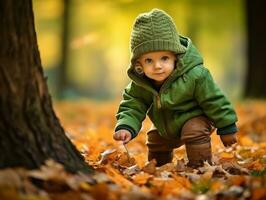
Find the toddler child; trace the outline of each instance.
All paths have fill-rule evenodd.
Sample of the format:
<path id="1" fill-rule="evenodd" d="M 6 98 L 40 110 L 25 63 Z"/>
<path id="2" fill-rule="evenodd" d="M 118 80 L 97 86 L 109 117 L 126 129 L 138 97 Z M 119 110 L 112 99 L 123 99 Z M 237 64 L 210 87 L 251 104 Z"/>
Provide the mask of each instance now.
<path id="1" fill-rule="evenodd" d="M 128 75 L 132 81 L 129 84 L 125 89 L 123 95 L 123 99 L 120 104 L 116 117 L 117 121 L 113 138 L 116 140 L 120 140 L 126 143 L 136 137 L 147 114 L 151 120 L 153 124 L 147 134 L 148 160 L 155 159 L 158 167 L 172 161 L 173 156 L 173 149 L 185 145 L 188 161 L 188 166 L 195 168 L 201 166 L 205 160 L 211 163 L 212 154 L 211 150 L 210 135 L 216 126 L 217 132 L 225 146 L 229 146 L 236 143 L 236 135 L 237 129 L 236 125 L 237 117 L 233 108 L 222 92 L 214 82 L 208 69 L 204 67 L 202 57 L 189 38 L 179 35 L 172 18 L 162 10 L 154 9 L 149 12 L 140 14 L 136 19 L 134 23 L 131 35 L 131 60 L 128 71 Z"/>

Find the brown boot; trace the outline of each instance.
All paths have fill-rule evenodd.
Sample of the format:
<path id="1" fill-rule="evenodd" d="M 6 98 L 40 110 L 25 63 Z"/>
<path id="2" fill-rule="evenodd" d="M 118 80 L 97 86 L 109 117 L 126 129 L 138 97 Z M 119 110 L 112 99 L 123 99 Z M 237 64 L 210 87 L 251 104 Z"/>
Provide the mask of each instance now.
<path id="1" fill-rule="evenodd" d="M 155 159 L 157 163 L 156 167 L 157 165 L 158 167 L 163 165 L 172 161 L 173 157 L 173 151 L 157 152 L 150 152 L 149 150 L 148 155 L 148 159 L 149 161 L 153 159 Z"/>
<path id="2" fill-rule="evenodd" d="M 194 168 L 197 168 L 203 166 L 203 162 L 206 161 L 207 161 L 211 164 L 212 164 L 212 160 L 211 162 L 212 157 L 211 146 L 210 142 L 206 143 L 200 144 L 186 144 L 186 151 L 189 162 L 188 162 L 187 166 Z"/>

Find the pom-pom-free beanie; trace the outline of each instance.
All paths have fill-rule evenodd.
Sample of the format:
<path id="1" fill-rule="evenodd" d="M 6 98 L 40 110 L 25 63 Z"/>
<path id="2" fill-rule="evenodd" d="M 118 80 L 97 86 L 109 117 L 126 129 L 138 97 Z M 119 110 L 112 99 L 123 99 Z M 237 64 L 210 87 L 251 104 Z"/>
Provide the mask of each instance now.
<path id="1" fill-rule="evenodd" d="M 140 14 L 136 19 L 133 25 L 131 36 L 130 44 L 131 52 L 131 64 L 134 65 L 136 59 L 142 54 L 154 51 L 171 51 L 177 54 L 182 54 L 186 52 L 186 48 L 182 45 L 181 45 L 179 36 L 172 18 L 165 12 L 158 9 L 154 9 L 149 12 Z"/>

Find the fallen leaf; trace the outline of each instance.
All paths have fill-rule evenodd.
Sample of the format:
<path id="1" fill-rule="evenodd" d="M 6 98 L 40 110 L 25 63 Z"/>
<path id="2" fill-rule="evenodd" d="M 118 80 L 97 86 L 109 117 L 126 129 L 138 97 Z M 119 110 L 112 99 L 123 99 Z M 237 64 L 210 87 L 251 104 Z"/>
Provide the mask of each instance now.
<path id="1" fill-rule="evenodd" d="M 135 165 L 135 163 L 136 163 L 134 158 L 132 157 L 128 157 L 128 154 L 126 152 L 122 152 L 124 153 L 118 155 L 116 159 L 116 163 L 122 167 L 129 167 L 133 165 Z"/>
<path id="2" fill-rule="evenodd" d="M 259 200 L 266 199 L 266 189 L 265 187 L 263 188 L 256 188 L 253 190 L 251 199 L 254 200 Z"/>
<path id="3" fill-rule="evenodd" d="M 177 166 L 172 162 L 170 163 L 168 163 L 159 167 L 158 166 L 157 173 L 159 174 L 164 171 L 174 172 L 177 171 Z"/>
<path id="4" fill-rule="evenodd" d="M 150 160 L 152 161 L 147 162 L 143 168 L 142 167 L 142 171 L 143 171 L 150 174 L 155 174 L 156 170 L 156 165 L 157 163 L 155 159 Z"/>
<path id="5" fill-rule="evenodd" d="M 117 155 L 117 150 L 115 149 L 109 149 L 107 150 L 106 150 L 100 154 L 100 160 L 97 162 L 100 164 L 106 164 L 109 162 L 107 161 L 111 161 L 115 160 L 115 159 Z"/>
<path id="6" fill-rule="evenodd" d="M 170 194 L 175 195 L 180 195 L 182 192 L 183 191 L 188 189 L 186 184 L 184 184 L 183 179 L 165 178 L 155 178 L 151 180 L 150 183 L 155 190 L 155 187 L 157 191 L 155 192 L 159 192 L 161 196 L 165 196 Z"/>
<path id="7" fill-rule="evenodd" d="M 107 184 L 103 183 L 99 183 L 101 184 L 98 184 L 93 187 L 91 187 L 91 189 L 90 193 L 94 199 L 100 200 L 107 199 L 108 199 L 109 192 L 109 188 Z"/>
<path id="8" fill-rule="evenodd" d="M 248 170 L 242 167 L 236 163 L 228 161 L 227 162 L 223 162 L 222 165 L 223 169 L 230 173 L 230 174 L 237 175 L 247 175 L 249 174 Z"/>
<path id="9" fill-rule="evenodd" d="M 23 184 L 21 179 L 19 175 L 15 170 L 11 169 L 5 169 L 0 171 L 0 187 L 18 188 L 20 188 L 22 185 Z"/>
<path id="10" fill-rule="evenodd" d="M 244 185 L 246 184 L 247 178 L 248 177 L 240 176 L 236 175 L 238 176 L 231 176 L 229 179 L 230 184 L 233 185 L 239 186 Z"/>
<path id="11" fill-rule="evenodd" d="M 234 154 L 231 152 L 222 152 L 220 155 L 221 159 L 233 159 L 234 158 Z"/>
<path id="12" fill-rule="evenodd" d="M 28 172 L 28 176 L 38 179 L 42 180 L 46 180 L 61 182 L 65 182 L 68 176 L 68 174 L 65 170 L 63 165 L 52 160 L 47 160 L 44 165 L 41 166 L 40 169 L 34 170 L 32 170 Z"/>
<path id="13" fill-rule="evenodd" d="M 185 171 L 186 168 L 185 161 L 184 159 L 180 159 L 182 160 L 177 160 L 176 167 L 176 171 L 180 172 Z"/>
<path id="14" fill-rule="evenodd" d="M 259 160 L 255 160 L 255 161 L 250 162 L 246 165 L 247 169 L 252 170 L 262 171 L 265 167 L 266 166 L 262 164 Z"/>
<path id="15" fill-rule="evenodd" d="M 120 175 L 120 172 L 113 168 L 112 167 L 109 163 L 108 165 L 106 165 L 104 169 L 106 173 L 113 182 L 127 189 L 131 188 L 133 186 L 132 182 L 131 182 L 125 178 L 121 173 Z"/>
<path id="16" fill-rule="evenodd" d="M 123 172 L 124 175 L 131 176 L 141 171 L 140 170 L 140 169 L 138 165 L 135 165 L 131 166 L 125 169 Z"/>
<path id="17" fill-rule="evenodd" d="M 149 174 L 144 172 L 140 172 L 140 173 L 133 176 L 132 177 L 133 182 L 138 185 L 143 185 L 147 183 L 150 178 L 151 178 L 153 177 Z"/>

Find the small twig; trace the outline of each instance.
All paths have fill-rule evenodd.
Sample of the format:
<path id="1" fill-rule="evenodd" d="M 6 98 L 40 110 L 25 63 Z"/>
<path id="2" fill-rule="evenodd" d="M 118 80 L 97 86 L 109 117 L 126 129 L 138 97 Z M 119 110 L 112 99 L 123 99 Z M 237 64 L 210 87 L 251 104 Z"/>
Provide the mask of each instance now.
<path id="1" fill-rule="evenodd" d="M 125 143 L 123 143 L 124 148 L 125 148 L 128 160 L 129 163 L 130 161 L 130 157 L 129 152 L 127 148 Z"/>

